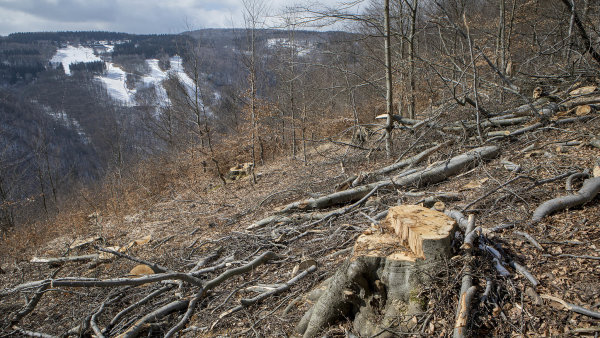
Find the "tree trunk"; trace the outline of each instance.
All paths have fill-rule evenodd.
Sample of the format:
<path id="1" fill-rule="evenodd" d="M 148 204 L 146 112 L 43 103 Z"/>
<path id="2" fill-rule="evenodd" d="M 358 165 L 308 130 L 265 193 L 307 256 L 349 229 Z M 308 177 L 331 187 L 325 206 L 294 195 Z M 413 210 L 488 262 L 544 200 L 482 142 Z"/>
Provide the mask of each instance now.
<path id="1" fill-rule="evenodd" d="M 356 241 L 352 256 L 342 264 L 333 277 L 328 280 L 327 286 L 311 309 L 306 313 L 297 327 L 297 331 L 305 337 L 314 337 L 324 328 L 339 319 L 348 318 L 353 320 L 354 328 L 361 336 L 370 337 L 374 335 L 381 337 L 389 337 L 393 335 L 383 329 L 393 326 L 399 317 L 410 316 L 423 311 L 424 301 L 418 295 L 425 285 L 436 273 L 436 269 L 451 256 L 451 243 L 457 228 L 456 221 L 442 213 L 414 205 L 391 207 L 386 219 L 382 223 L 379 229 L 363 233 Z M 403 329 L 411 329 L 405 323 Z"/>
<path id="2" fill-rule="evenodd" d="M 393 146 L 392 134 L 393 128 L 393 121 L 392 117 L 393 111 L 393 98 L 392 75 L 391 55 L 390 36 L 390 15 L 389 0 L 385 0 L 384 9 L 385 40 L 385 55 L 386 77 L 386 111 L 387 115 L 386 126 L 386 153 L 388 157 L 391 157 Z"/>

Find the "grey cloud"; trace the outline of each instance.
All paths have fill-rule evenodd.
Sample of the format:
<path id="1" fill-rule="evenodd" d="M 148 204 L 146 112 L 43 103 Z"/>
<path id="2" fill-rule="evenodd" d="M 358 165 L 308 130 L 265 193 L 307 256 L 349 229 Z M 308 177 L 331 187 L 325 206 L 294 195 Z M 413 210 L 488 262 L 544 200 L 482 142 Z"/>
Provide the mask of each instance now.
<path id="1" fill-rule="evenodd" d="M 91 1 L 81 0 L 11 0 L 9 1 L 0 1 L 0 9 L 22 12 L 42 19 L 65 23 L 70 22 L 103 21 L 110 22 L 114 20 L 118 11 L 115 0 L 93 0 Z"/>
<path id="2" fill-rule="evenodd" d="M 241 0 L 0 0 L 0 34 L 4 35 L 19 31 L 96 30 L 118 31 L 133 33 L 178 33 L 189 29 L 243 27 Z M 297 0 L 266 0 L 273 13 L 277 13 L 279 7 L 297 2 Z M 331 4 L 339 0 L 321 0 L 319 4 Z"/>

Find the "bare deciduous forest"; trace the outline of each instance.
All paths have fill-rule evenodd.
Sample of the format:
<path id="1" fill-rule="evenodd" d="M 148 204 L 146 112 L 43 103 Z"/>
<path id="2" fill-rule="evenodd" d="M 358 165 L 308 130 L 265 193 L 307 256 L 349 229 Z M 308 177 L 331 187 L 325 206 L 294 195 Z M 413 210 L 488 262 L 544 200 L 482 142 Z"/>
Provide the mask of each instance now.
<path id="1" fill-rule="evenodd" d="M 588 0 L 385 0 L 344 3 L 332 8 L 316 5 L 289 8 L 277 14 L 278 27 L 265 27 L 265 18 L 275 16 L 261 0 L 243 0 L 245 27 L 238 29 L 207 29 L 163 36 L 140 36 L 101 32 L 21 33 L 1 38 L 0 142 L 0 335 L 41 337 L 232 336 L 374 337 L 598 336 L 600 332 L 600 206 L 597 196 L 600 191 L 600 3 Z M 160 98 L 153 87 L 138 89 L 135 106 L 118 105 L 93 78 L 106 71 L 105 60 L 71 65 L 72 76 L 46 65 L 61 44 L 75 40 L 122 39 L 109 58 L 125 70 L 131 87 L 147 73 L 145 59 L 153 58 L 166 70 L 177 54 L 192 85 L 171 74 L 163 82 L 168 104 L 155 105 Z M 332 24 L 341 31 L 323 31 Z"/>

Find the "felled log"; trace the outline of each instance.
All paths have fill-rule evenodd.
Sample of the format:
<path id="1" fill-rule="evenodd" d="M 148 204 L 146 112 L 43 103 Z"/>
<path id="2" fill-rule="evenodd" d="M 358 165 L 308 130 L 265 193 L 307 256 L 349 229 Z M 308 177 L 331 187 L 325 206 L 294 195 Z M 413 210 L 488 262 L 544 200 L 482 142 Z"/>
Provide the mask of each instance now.
<path id="1" fill-rule="evenodd" d="M 403 125 L 414 125 L 419 123 L 423 121 L 414 119 L 406 118 L 399 115 L 394 115 L 392 114 L 391 116 L 393 120 Z M 387 119 L 388 115 L 389 114 L 383 114 L 375 117 L 375 119 Z"/>
<path id="2" fill-rule="evenodd" d="M 486 146 L 477 148 L 460 155 L 454 157 L 435 166 L 405 176 L 384 180 L 342 191 L 316 198 L 312 198 L 305 200 L 292 203 L 284 207 L 280 212 L 287 213 L 299 210 L 308 210 L 326 208 L 335 205 L 347 203 L 358 200 L 362 198 L 377 186 L 382 187 L 391 186 L 403 188 L 410 187 L 420 187 L 442 181 L 448 177 L 455 175 L 470 168 L 480 160 L 486 160 L 495 157 L 499 152 L 499 147 L 495 146 Z"/>
<path id="3" fill-rule="evenodd" d="M 392 335 L 381 329 L 393 325 L 398 316 L 415 314 L 422 311 L 423 300 L 418 297 L 420 291 L 437 269 L 451 254 L 451 243 L 457 225 L 455 221 L 442 213 L 414 205 L 391 207 L 386 218 L 377 230 L 366 231 L 356 240 L 352 256 L 344 262 L 329 281 L 325 290 L 321 293 L 313 307 L 306 313 L 296 328 L 304 337 L 315 337 L 320 330 L 340 319 L 354 317 L 354 328 L 362 336 L 370 336 L 381 333 L 378 337 L 388 337 Z"/>
<path id="4" fill-rule="evenodd" d="M 534 212 L 531 221 L 534 223 L 541 221 L 544 217 L 557 211 L 587 203 L 594 199 L 600 191 L 600 177 L 596 177 L 585 180 L 581 189 L 576 194 L 559 197 L 542 203 Z"/>
<path id="5" fill-rule="evenodd" d="M 491 119 L 483 121 L 479 124 L 483 128 L 498 127 L 503 127 L 523 124 L 532 118 L 528 116 L 524 116 L 522 117 L 511 117 L 503 119 Z M 464 123 L 461 121 L 448 126 L 443 127 L 442 130 L 447 131 L 463 131 L 465 128 L 470 129 L 476 128 L 477 124 L 470 122 Z"/>
<path id="6" fill-rule="evenodd" d="M 427 149 L 423 151 L 416 155 L 404 160 L 402 160 L 390 165 L 379 169 L 363 176 L 362 180 L 364 180 L 370 176 L 382 175 L 387 174 L 394 171 L 402 169 L 409 166 L 413 166 L 421 162 L 426 159 L 432 154 L 442 148 L 450 145 L 454 141 L 450 140 Z M 353 183 L 353 186 L 357 185 Z"/>

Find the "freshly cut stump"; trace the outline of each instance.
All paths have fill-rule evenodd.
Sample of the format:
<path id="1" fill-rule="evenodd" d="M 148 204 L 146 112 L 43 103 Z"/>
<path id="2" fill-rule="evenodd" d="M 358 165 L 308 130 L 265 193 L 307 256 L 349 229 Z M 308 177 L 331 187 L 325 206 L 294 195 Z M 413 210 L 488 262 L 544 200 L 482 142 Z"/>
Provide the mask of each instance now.
<path id="1" fill-rule="evenodd" d="M 367 230 L 356 241 L 352 256 L 344 262 L 332 277 L 326 281 L 326 287 L 310 310 L 306 312 L 296 329 L 305 337 L 314 337 L 324 328 L 341 319 L 353 319 L 354 330 L 362 336 L 388 337 L 393 335 L 384 329 L 398 327 L 404 330 L 409 329 L 412 316 L 423 311 L 424 301 L 419 295 L 423 285 L 429 282 L 430 276 L 435 275 L 438 267 L 451 255 L 451 242 L 458 225 L 453 219 L 440 212 L 414 205 L 390 207 L 387 218 L 381 223 L 380 228 Z"/>

